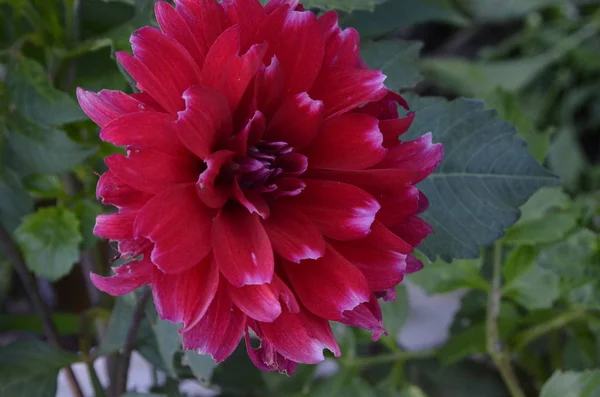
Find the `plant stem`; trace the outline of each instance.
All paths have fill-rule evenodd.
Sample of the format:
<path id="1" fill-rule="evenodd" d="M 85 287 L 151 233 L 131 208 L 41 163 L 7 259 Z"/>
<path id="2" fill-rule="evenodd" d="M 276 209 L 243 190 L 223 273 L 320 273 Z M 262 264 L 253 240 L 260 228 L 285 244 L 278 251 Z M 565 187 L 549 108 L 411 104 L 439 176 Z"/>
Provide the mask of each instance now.
<path id="1" fill-rule="evenodd" d="M 136 341 L 138 333 L 144 314 L 147 303 L 151 295 L 150 290 L 145 290 L 138 300 L 135 307 L 131 324 L 129 328 L 119 363 L 117 377 L 116 395 L 119 396 L 126 392 L 129 367 L 131 357 Z"/>
<path id="2" fill-rule="evenodd" d="M 501 299 L 501 272 L 503 247 L 501 242 L 496 242 L 493 248 L 493 268 L 492 287 L 488 297 L 487 316 L 486 322 L 487 344 L 487 351 L 500 373 L 509 390 L 512 397 L 526 397 L 520 385 L 510 361 L 510 354 L 504 350 L 500 338 L 498 323 Z"/>
<path id="3" fill-rule="evenodd" d="M 12 264 L 20 279 L 24 287 L 34 309 L 40 318 L 46 336 L 50 344 L 61 349 L 61 344 L 58 332 L 53 322 L 49 308 L 45 304 L 39 293 L 36 281 L 27 268 L 22 254 L 10 235 L 1 225 L 0 227 L 0 244 L 4 250 L 7 257 Z M 71 390 L 74 396 L 79 397 L 83 397 L 82 391 L 71 366 L 67 366 L 65 369 Z"/>
<path id="4" fill-rule="evenodd" d="M 364 367 L 393 362 L 402 362 L 415 359 L 422 359 L 434 357 L 437 352 L 434 350 L 426 350 L 422 351 L 411 352 L 405 351 L 398 351 L 391 353 L 372 356 L 359 357 L 343 362 L 348 366 L 355 366 Z"/>

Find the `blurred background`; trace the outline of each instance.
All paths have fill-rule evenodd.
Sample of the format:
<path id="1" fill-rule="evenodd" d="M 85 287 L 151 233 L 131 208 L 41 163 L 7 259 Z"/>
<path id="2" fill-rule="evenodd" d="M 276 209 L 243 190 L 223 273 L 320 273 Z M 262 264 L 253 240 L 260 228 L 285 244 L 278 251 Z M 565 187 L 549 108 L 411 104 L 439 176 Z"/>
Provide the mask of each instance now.
<path id="1" fill-rule="evenodd" d="M 483 249 L 478 259 L 430 262 L 398 288 L 398 301 L 383 306 L 389 336 L 374 344 L 365 331 L 335 327 L 344 356 L 315 368 L 301 366 L 294 378 L 256 371 L 242 349 L 218 368 L 204 357 L 178 351 L 178 344 L 166 336 L 177 332 L 150 310 L 138 336 L 128 384 L 145 396 L 213 395 L 240 396 L 298 396 L 513 397 L 494 364 L 498 358 L 511 360 L 518 381 L 527 396 L 558 397 L 600 397 L 600 166 L 600 0 L 311 0 L 307 7 L 340 9 L 340 22 L 361 32 L 363 55 L 370 66 L 386 71 L 391 88 L 403 90 L 412 105 L 417 96 L 475 97 L 516 127 L 531 154 L 561 178 L 561 185 L 540 190 L 521 209 L 524 216 L 492 247 Z M 98 140 L 98 128 L 84 116 L 74 99 L 75 88 L 131 90 L 130 82 L 115 60 L 114 51 L 129 50 L 128 36 L 137 27 L 154 23 L 152 0 L 0 0 L 0 263 L 0 347 L 16 340 L 27 342 L 18 349 L 0 348 L 0 397 L 55 395 L 59 368 L 72 362 L 86 396 L 103 395 L 98 384 L 109 385 L 134 312 L 135 296 L 111 299 L 90 286 L 88 272 L 109 273 L 114 250 L 91 234 L 95 216 L 106 210 L 95 199 L 96 174 L 104 171 L 103 158 L 117 149 Z M 499 346 L 490 346 L 489 301 L 494 260 L 502 263 L 502 300 L 497 318 Z M 30 298 L 31 288 L 48 307 L 57 330 L 51 338 Z M 72 396 L 68 374 L 61 372 L 57 396 Z M 45 335 L 50 344 L 78 354 L 74 357 L 40 342 Z M 6 385 L 18 383 L 21 395 Z"/>

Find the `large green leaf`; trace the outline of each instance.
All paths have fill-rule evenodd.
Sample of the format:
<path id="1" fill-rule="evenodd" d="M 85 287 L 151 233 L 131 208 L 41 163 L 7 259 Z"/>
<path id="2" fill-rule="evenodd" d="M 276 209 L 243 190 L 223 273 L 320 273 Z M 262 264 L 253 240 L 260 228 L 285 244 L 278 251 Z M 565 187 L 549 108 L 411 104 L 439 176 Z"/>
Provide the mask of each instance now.
<path id="1" fill-rule="evenodd" d="M 378 6 L 377 6 L 373 12 L 363 11 L 356 11 L 342 21 L 344 25 L 356 28 L 363 38 L 376 38 L 394 30 L 412 25 L 429 21 L 438 21 L 461 24 L 467 20 L 458 12 L 454 8 L 451 0 L 390 0 Z"/>
<path id="2" fill-rule="evenodd" d="M 79 244 L 82 240 L 79 228 L 79 221 L 74 213 L 65 209 L 54 207 L 41 208 L 38 212 L 26 217 L 15 233 L 15 237 L 23 252 L 28 268 L 38 275 L 53 281 L 57 280 L 69 273 L 74 263 L 79 259 Z"/>
<path id="3" fill-rule="evenodd" d="M 593 370 L 585 372 L 568 372 L 556 371 L 553 375 L 543 386 L 541 392 L 540 397 L 595 397 L 600 395 L 600 370 Z"/>
<path id="4" fill-rule="evenodd" d="M 0 396 L 13 397 L 55 397 L 56 393 L 58 373 L 60 369 L 77 361 L 77 356 L 54 348 L 44 343 L 34 339 L 22 339 L 0 348 Z"/>
<path id="5" fill-rule="evenodd" d="M 489 288 L 487 281 L 481 277 L 480 272 L 482 264 L 481 258 L 472 260 L 456 260 L 451 263 L 446 263 L 440 260 L 425 265 L 422 270 L 408 276 L 410 282 L 415 284 L 422 288 L 427 294 L 437 294 L 449 292 L 462 288 L 469 288 L 485 290 Z"/>
<path id="6" fill-rule="evenodd" d="M 383 40 L 381 41 L 370 41 L 362 43 L 361 48 L 361 56 L 371 69 L 381 69 L 387 77 L 385 83 L 388 88 L 394 91 L 411 87 L 419 83 L 422 79 L 417 63 L 419 53 L 422 47 L 422 43 L 397 40 Z"/>
<path id="7" fill-rule="evenodd" d="M 541 187 L 557 183 L 555 176 L 545 169 L 529 154 L 522 141 L 516 137 L 516 129 L 507 122 L 498 119 L 494 111 L 484 110 L 482 102 L 464 99 L 458 99 L 450 102 L 437 98 L 424 98 L 410 97 L 409 102 L 416 115 L 412 126 L 402 138 L 411 139 L 432 131 L 434 141 L 444 145 L 444 159 L 435 172 L 419 185 L 430 201 L 430 208 L 422 217 L 434 228 L 435 233 L 426 239 L 420 249 L 430 258 L 440 257 L 447 262 L 455 258 L 478 258 L 480 248 L 490 244 L 502 236 L 505 230 L 518 220 L 520 206 Z"/>
<path id="8" fill-rule="evenodd" d="M 16 229 L 21 222 L 21 218 L 33 211 L 33 200 L 23 187 L 19 179 L 15 173 L 9 169 L 0 167 L 0 222 L 7 230 L 12 231 Z"/>
<path id="9" fill-rule="evenodd" d="M 13 106 L 24 116 L 41 124 L 48 125 L 59 125 L 86 119 L 85 115 L 75 101 L 66 93 L 55 89 L 48 79 L 47 74 L 42 65 L 31 59 L 25 58 L 20 58 L 10 65 L 7 80 L 7 86 Z"/>
<path id="10" fill-rule="evenodd" d="M 32 122 L 22 117 L 12 116 L 8 123 L 9 132 L 6 144 L 5 153 L 6 163 L 23 174 L 31 174 L 36 173 L 43 174 L 63 172 L 77 165 L 93 153 L 95 149 L 85 147 L 71 140 L 64 131 L 56 128 L 46 127 Z"/>

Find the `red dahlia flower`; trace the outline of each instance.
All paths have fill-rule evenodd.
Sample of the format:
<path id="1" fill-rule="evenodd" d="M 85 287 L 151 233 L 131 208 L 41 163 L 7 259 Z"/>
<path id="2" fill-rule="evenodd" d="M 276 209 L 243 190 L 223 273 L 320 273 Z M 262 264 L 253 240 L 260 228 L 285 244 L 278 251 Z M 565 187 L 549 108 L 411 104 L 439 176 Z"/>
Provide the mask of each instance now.
<path id="1" fill-rule="evenodd" d="M 101 127 L 100 138 L 127 149 L 127 155 L 116 154 L 105 158 L 109 170 L 101 176 L 96 191 L 105 204 L 117 206 L 118 213 L 98 216 L 95 234 L 118 242 L 119 255 L 132 261 L 114 269 L 114 277 L 91 276 L 97 288 L 112 295 L 122 295 L 149 283 L 160 318 L 181 323 L 184 348 L 212 355 L 218 363 L 230 355 L 245 333 L 248 354 L 259 369 L 293 372 L 297 363 L 317 363 L 324 359 L 323 349 L 341 355 L 328 321 L 336 321 L 370 330 L 376 339 L 384 332 L 378 298 L 394 299 L 394 288 L 404 277 L 422 266 L 410 253 L 432 229 L 416 215 L 427 207 L 427 199 L 413 186 L 431 173 L 440 161 L 443 149 L 427 135 L 414 141 L 400 142 L 397 137 L 408 129 L 414 115 L 398 118 L 397 104 L 408 107 L 401 97 L 385 88 L 381 71 L 369 70 L 359 56 L 359 36 L 354 29 L 340 30 L 335 11 L 317 17 L 293 0 L 273 0 L 263 8 L 257 0 L 176 0 L 176 9 L 164 2 L 156 4 L 156 16 L 161 30 L 145 26 L 130 37 L 134 54 L 118 53 L 117 58 L 135 80 L 140 93 L 77 91 L 81 107 Z M 253 349 L 248 341 L 250 329 L 261 339 L 261 348 Z"/>

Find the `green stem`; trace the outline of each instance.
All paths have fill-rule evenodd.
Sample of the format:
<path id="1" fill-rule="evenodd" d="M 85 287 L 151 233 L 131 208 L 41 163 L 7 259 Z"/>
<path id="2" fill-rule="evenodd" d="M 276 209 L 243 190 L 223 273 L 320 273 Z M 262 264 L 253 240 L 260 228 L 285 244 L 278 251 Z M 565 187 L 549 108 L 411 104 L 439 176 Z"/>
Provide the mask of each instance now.
<path id="1" fill-rule="evenodd" d="M 394 362 L 402 362 L 417 359 L 424 359 L 433 357 L 436 355 L 436 351 L 432 350 L 426 350 L 422 351 L 411 352 L 403 351 L 397 351 L 392 353 L 376 355 L 374 356 L 357 357 L 351 360 L 344 361 L 345 366 L 353 366 L 364 367 L 387 363 Z"/>
<path id="2" fill-rule="evenodd" d="M 492 287 L 489 293 L 488 300 L 486 324 L 487 342 L 487 350 L 509 390 L 512 397 L 526 397 L 520 385 L 510 361 L 510 354 L 503 349 L 498 326 L 498 319 L 500 310 L 501 296 L 501 272 L 503 248 L 501 242 L 496 242 L 493 249 L 493 266 Z"/>
<path id="3" fill-rule="evenodd" d="M 584 319 L 589 315 L 585 309 L 576 309 L 565 312 L 543 323 L 538 324 L 518 334 L 515 339 L 516 341 L 514 351 L 519 352 L 523 350 L 526 346 L 535 340 L 548 333 L 562 328 L 572 322 Z"/>

